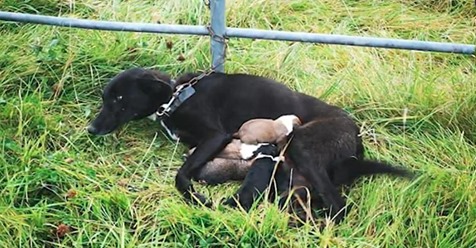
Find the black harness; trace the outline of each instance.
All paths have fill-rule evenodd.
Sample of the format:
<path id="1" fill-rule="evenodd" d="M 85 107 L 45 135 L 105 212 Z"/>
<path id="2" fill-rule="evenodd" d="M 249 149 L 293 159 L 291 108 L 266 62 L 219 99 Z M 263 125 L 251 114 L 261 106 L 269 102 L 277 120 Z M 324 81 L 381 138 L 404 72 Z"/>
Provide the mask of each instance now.
<path id="1" fill-rule="evenodd" d="M 198 81 L 214 72 L 212 69 L 203 73 L 198 76 L 193 78 L 186 83 L 178 85 L 175 89 L 170 100 L 166 103 L 161 105 L 157 111 L 154 114 L 152 119 L 160 122 L 161 126 L 166 130 L 167 134 L 171 139 L 175 141 L 179 141 L 180 137 L 176 134 L 173 127 L 165 123 L 164 120 L 176 111 L 180 105 L 181 105 L 188 99 L 195 94 L 196 91 L 193 87 Z"/>

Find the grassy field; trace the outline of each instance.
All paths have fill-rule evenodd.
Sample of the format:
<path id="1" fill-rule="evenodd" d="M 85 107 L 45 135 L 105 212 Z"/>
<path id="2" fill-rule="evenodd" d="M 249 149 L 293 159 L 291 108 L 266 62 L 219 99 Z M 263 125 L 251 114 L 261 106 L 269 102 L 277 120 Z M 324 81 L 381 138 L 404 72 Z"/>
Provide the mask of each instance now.
<path id="1" fill-rule="evenodd" d="M 279 80 L 293 89 L 319 97 L 348 110 L 362 126 L 368 157 L 390 161 L 418 171 L 421 175 L 413 182 L 381 177 L 363 180 L 348 195 L 353 209 L 342 224 L 329 226 L 322 232 L 310 224 L 298 229 L 287 229 L 288 215 L 278 211 L 274 204 L 264 204 L 250 213 L 221 208 L 218 202 L 238 188 L 236 183 L 215 187 L 199 187 L 199 191 L 214 199 L 214 210 L 186 205 L 173 186 L 174 175 L 181 162 L 183 147 L 167 139 L 156 124 L 146 120 L 129 124 L 113 135 L 105 137 L 90 137 L 85 131 L 85 127 L 98 110 L 101 90 L 107 81 L 121 70 L 135 66 L 153 67 L 174 74 L 209 68 L 209 37 L 201 37 L 96 31 L 0 22 L 0 231 L 0 247 L 332 247 L 469 247 L 476 243 L 476 71 L 475 56 L 269 41 L 234 39 L 229 41 L 226 71 L 258 74 Z M 476 44 L 476 8 L 471 0 L 367 0 L 317 0 L 266 1 L 262 0 L 227 0 L 227 21 L 229 26 L 465 43 Z M 200 0 L 165 1 L 137 0 L 112 1 L 84 0 L 1 0 L 0 10 L 106 20 L 207 25 L 210 12 Z M 166 42 L 174 44 L 170 50 Z"/>

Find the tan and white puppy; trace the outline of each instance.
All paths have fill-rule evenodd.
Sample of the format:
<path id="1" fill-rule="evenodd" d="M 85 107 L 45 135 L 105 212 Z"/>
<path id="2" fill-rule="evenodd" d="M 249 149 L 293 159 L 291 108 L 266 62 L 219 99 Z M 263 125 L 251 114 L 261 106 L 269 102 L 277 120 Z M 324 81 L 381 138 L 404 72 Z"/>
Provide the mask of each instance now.
<path id="1" fill-rule="evenodd" d="M 263 119 L 259 118 L 250 120 L 244 123 L 240 128 L 232 137 L 239 139 L 246 144 L 255 145 L 261 143 L 268 143 L 281 144 L 287 140 L 287 136 L 293 131 L 293 129 L 301 125 L 300 119 L 295 115 L 283 115 L 275 120 L 267 119 Z"/>

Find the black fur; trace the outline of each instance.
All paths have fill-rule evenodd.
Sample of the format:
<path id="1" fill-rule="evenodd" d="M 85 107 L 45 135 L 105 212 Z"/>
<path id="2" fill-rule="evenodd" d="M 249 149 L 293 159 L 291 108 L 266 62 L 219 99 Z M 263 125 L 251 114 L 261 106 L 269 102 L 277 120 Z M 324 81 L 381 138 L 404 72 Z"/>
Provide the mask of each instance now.
<path id="1" fill-rule="evenodd" d="M 321 196 L 315 194 L 316 190 L 311 183 L 296 170 L 291 171 L 294 166 L 286 162 L 279 164 L 273 179 L 272 174 L 277 162 L 270 159 L 264 159 L 253 163 L 242 185 L 235 195 L 227 199 L 223 204 L 233 207 L 240 205 L 245 210 L 249 210 L 257 199 L 262 199 L 266 189 L 270 189 L 268 197 L 268 201 L 273 201 L 277 195 L 281 196 L 279 204 L 283 209 L 291 189 L 295 190 L 291 198 L 290 211 L 296 214 L 302 222 L 305 218 L 305 210 L 295 201 L 299 197 L 304 203 L 307 199 L 308 192 L 312 195 L 311 206 L 315 209 L 321 209 L 326 207 Z M 337 190 L 347 190 L 355 181 L 363 176 L 368 176 L 380 174 L 386 174 L 399 177 L 411 178 L 413 174 L 402 168 L 395 167 L 381 162 L 374 161 L 360 160 L 352 157 L 333 162 L 331 166 L 327 167 L 326 171 L 329 176 L 332 183 Z M 351 208 L 348 206 L 346 212 Z"/>
<path id="2" fill-rule="evenodd" d="M 384 174 L 407 178 L 413 177 L 413 174 L 407 170 L 384 163 L 376 161 L 363 160 L 359 160 L 355 158 L 349 158 L 339 161 L 338 161 L 329 167 L 327 171 L 334 185 L 338 187 L 347 187 L 352 185 L 355 181 L 361 177 L 375 175 L 380 174 Z"/>
<path id="3" fill-rule="evenodd" d="M 245 211 L 248 211 L 256 201 L 258 199 L 262 197 L 262 193 L 266 190 L 271 183 L 272 174 L 276 163 L 275 161 L 269 158 L 262 158 L 254 161 L 241 186 L 235 195 L 225 200 L 224 204 L 233 207 L 237 207 L 238 203 Z"/>
<path id="4" fill-rule="evenodd" d="M 146 70 L 138 68 L 134 68 L 118 75 L 112 79 L 110 83 L 103 89 L 101 110 L 98 115 L 88 127 L 88 131 L 92 134 L 99 135 L 103 135 L 112 132 L 122 125 L 132 120 L 136 120 L 144 118 L 154 113 L 165 99 L 169 99 L 173 91 L 170 78 L 166 75 L 156 71 Z"/>
<path id="5" fill-rule="evenodd" d="M 345 205 L 345 201 L 334 185 L 328 173 L 328 167 L 336 166 L 336 161 L 354 157 L 362 161 L 364 150 L 357 126 L 348 114 L 340 108 L 330 105 L 310 96 L 293 91 L 282 84 L 270 79 L 252 75 L 214 73 L 203 78 L 194 86 L 196 93 L 184 103 L 164 121 L 169 126 L 173 126 L 181 140 L 190 147 L 196 147 L 195 151 L 191 154 L 178 171 L 175 183 L 176 187 L 187 199 L 205 202 L 205 198 L 194 191 L 191 180 L 192 176 L 208 161 L 221 151 L 244 122 L 256 118 L 264 118 L 275 119 L 282 115 L 293 114 L 299 117 L 304 125 L 294 130 L 294 137 L 285 156 L 294 164 L 296 171 L 305 177 L 315 190 L 315 194 L 320 197 L 336 221 L 340 221 L 344 215 L 342 209 Z M 124 71 L 113 79 L 106 87 L 103 94 L 104 105 L 100 113 L 88 129 L 91 134 L 105 134 L 111 132 L 129 120 L 139 119 L 150 115 L 171 97 L 172 89 L 169 78 L 160 73 L 150 70 L 136 68 Z M 184 83 L 198 74 L 187 74 L 182 78 L 177 79 L 177 84 Z M 111 103 L 119 95 L 123 97 L 121 103 Z M 267 175 L 261 175 L 255 180 L 266 179 Z M 250 180 L 253 182 L 261 185 L 260 181 Z M 257 174 L 252 169 L 251 174 Z M 244 186 L 248 185 L 245 179 Z"/>

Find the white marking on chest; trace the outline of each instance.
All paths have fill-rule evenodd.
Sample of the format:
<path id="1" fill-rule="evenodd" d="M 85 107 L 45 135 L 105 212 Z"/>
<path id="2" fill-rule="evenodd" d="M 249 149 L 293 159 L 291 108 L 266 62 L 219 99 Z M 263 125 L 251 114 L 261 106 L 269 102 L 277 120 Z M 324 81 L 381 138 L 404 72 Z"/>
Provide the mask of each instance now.
<path id="1" fill-rule="evenodd" d="M 250 144 L 242 143 L 240 146 L 240 154 L 242 159 L 246 160 L 250 159 L 254 156 L 254 152 L 264 145 L 269 145 L 269 143 L 261 143 L 254 145 L 255 144 Z"/>
<path id="2" fill-rule="evenodd" d="M 160 123 L 164 128 L 166 131 L 168 135 L 171 139 L 175 141 L 179 141 L 180 138 L 167 126 L 163 120 L 161 120 Z"/>
<path id="3" fill-rule="evenodd" d="M 253 156 L 253 152 L 257 150 L 261 145 L 260 144 L 256 145 L 252 145 L 243 143 L 240 147 L 240 153 L 242 158 L 246 160 L 251 158 Z"/>
<path id="4" fill-rule="evenodd" d="M 168 127 L 167 126 L 163 121 L 162 119 L 160 122 L 161 125 L 165 130 L 167 134 L 172 140 L 177 141 L 179 140 L 179 137 Z M 153 121 L 157 121 L 158 119 L 157 115 L 155 113 L 153 114 L 148 116 L 147 118 Z"/>
<path id="5" fill-rule="evenodd" d="M 157 116 L 154 112 L 154 114 L 148 116 L 147 118 L 153 121 L 157 121 Z"/>

